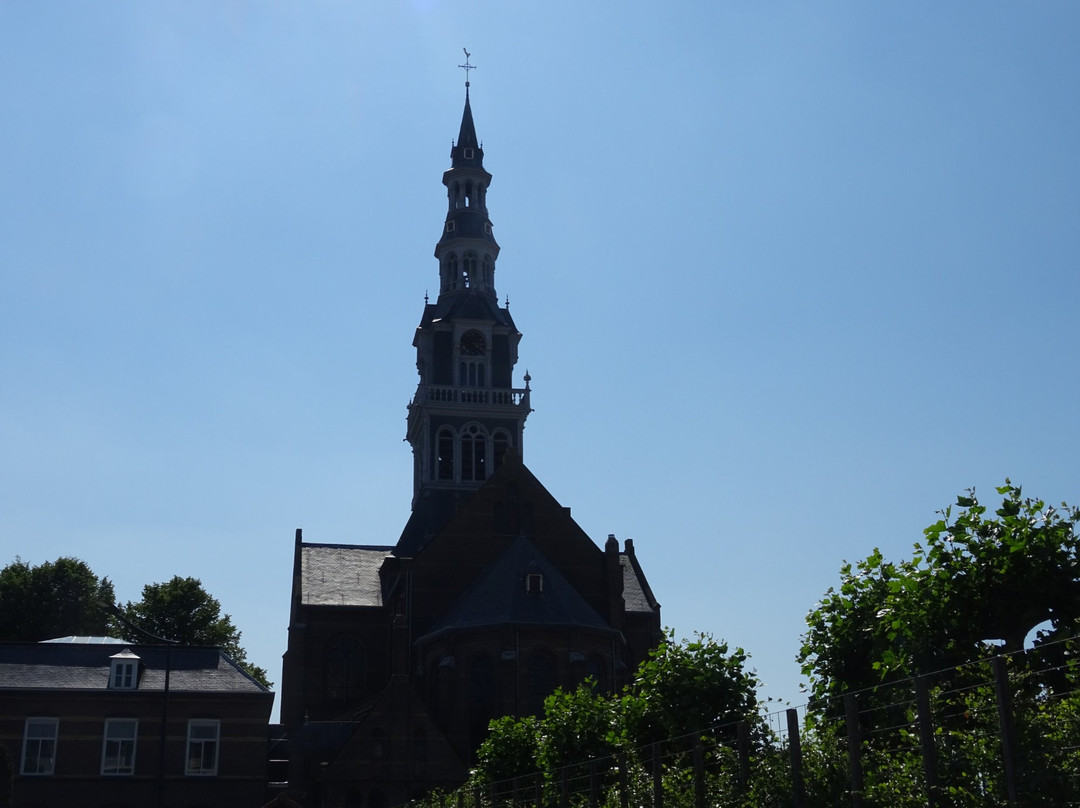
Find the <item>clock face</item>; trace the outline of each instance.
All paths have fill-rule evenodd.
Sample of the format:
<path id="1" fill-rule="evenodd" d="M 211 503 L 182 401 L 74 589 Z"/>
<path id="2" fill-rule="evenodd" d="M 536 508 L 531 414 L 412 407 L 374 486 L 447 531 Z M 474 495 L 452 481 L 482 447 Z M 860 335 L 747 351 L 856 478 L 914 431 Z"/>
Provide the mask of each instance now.
<path id="1" fill-rule="evenodd" d="M 461 354 L 469 356 L 479 356 L 485 354 L 485 339 L 482 333 L 475 331 L 468 331 L 462 336 L 460 346 Z"/>

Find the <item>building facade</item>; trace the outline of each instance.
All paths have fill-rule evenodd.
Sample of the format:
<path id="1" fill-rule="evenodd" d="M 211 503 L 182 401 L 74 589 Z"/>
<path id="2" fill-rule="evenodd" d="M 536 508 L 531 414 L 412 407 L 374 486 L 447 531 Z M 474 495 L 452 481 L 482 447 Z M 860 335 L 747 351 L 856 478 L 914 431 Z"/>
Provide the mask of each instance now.
<path id="1" fill-rule="evenodd" d="M 605 691 L 620 687 L 661 638 L 660 610 L 628 539 L 621 547 L 613 535 L 600 547 L 589 538 L 523 463 L 524 424 L 531 411 L 530 376 L 517 388 L 513 380 L 521 336 L 507 307 L 499 304 L 494 280 L 499 251 L 486 205 L 492 177 L 484 167 L 466 83 L 465 106 L 449 169 L 442 175 L 449 207 L 435 251 L 440 291 L 435 301 L 426 300 L 414 341 L 419 382 L 408 411 L 406 437 L 413 450 L 413 508 L 397 543 L 366 546 L 308 542 L 296 531 L 289 634 L 282 675 L 282 716 L 291 749 L 289 794 L 301 804 L 369 808 L 397 805 L 432 788 L 462 783 L 492 717 L 541 713 L 544 699 L 557 687 L 572 688 L 590 676 Z"/>
<path id="2" fill-rule="evenodd" d="M 66 808 L 70 806 L 204 808 L 264 805 L 267 800 L 267 729 L 274 696 L 216 648 L 85 642 L 0 643 L 0 742 L 11 763 L 13 805 L 31 808 Z"/>

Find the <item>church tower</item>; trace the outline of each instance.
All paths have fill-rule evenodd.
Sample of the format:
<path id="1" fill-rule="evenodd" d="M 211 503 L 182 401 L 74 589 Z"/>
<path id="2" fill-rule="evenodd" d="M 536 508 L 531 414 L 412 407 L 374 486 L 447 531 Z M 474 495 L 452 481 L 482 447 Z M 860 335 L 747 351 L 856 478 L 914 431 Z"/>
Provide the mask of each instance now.
<path id="1" fill-rule="evenodd" d="M 487 206 L 487 193 L 492 178 L 483 165 L 483 147 L 477 139 L 466 81 L 466 99 L 459 134 L 451 150 L 451 166 L 441 178 L 447 189 L 448 210 L 435 253 L 439 269 L 439 294 L 435 303 L 427 302 L 413 342 L 417 352 L 418 386 L 407 416 L 407 436 L 414 453 L 413 507 L 443 509 L 444 505 L 423 501 L 458 499 L 477 490 L 499 467 L 510 450 L 521 456 L 524 423 L 530 411 L 528 373 L 523 388 L 515 388 L 512 380 L 520 336 L 507 306 L 499 306 L 495 285 L 495 268 L 499 252 Z"/>
<path id="2" fill-rule="evenodd" d="M 466 83 L 464 112 L 442 181 L 447 191 L 447 212 L 435 250 L 439 275 L 438 299 L 427 299 L 414 338 L 419 383 L 408 408 L 406 437 L 414 453 L 413 505 L 398 541 L 364 545 L 305 541 L 301 530 L 295 531 L 288 643 L 282 667 L 281 716 L 289 741 L 289 794 L 304 805 L 400 805 L 428 790 L 453 788 L 464 781 L 492 718 L 542 713 L 545 698 L 558 687 L 572 691 L 588 678 L 605 693 L 619 690 L 662 638 L 660 609 L 628 538 L 621 549 L 613 534 L 599 546 L 522 462 L 522 438 L 530 407 L 529 374 L 517 388 L 513 379 L 521 334 L 496 292 L 495 270 L 499 252 L 486 202 L 492 176 L 485 170 Z"/>

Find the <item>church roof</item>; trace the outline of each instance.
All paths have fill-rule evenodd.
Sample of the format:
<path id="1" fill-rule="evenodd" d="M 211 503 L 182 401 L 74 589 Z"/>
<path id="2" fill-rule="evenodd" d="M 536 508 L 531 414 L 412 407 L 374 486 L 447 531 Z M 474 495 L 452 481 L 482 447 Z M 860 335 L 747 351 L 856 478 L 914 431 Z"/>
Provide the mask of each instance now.
<path id="1" fill-rule="evenodd" d="M 434 322 L 440 320 L 469 319 L 492 321 L 516 332 L 516 327 L 508 309 L 499 306 L 495 298 L 482 294 L 465 292 L 456 294 L 445 294 L 440 296 L 437 303 L 426 304 L 419 328 L 427 328 Z"/>
<path id="2" fill-rule="evenodd" d="M 307 605 L 350 606 L 382 606 L 382 593 L 379 570 L 384 560 L 391 553 L 392 547 L 333 544 L 313 544 L 303 543 L 301 547 L 301 604 Z"/>
<path id="3" fill-rule="evenodd" d="M 428 636 L 450 630 L 505 625 L 542 625 L 577 626 L 608 632 L 613 631 L 603 618 L 585 601 L 561 574 L 527 538 L 517 537 L 499 558 L 457 602 L 433 628 Z M 542 584 L 539 590 L 529 591 L 525 577 L 530 574 L 542 575 Z"/>
<path id="4" fill-rule="evenodd" d="M 457 140 L 451 150 L 452 168 L 474 168 L 483 169 L 482 159 L 483 153 L 475 129 L 468 89 L 466 89 L 466 96 L 462 119 Z"/>
<path id="5" fill-rule="evenodd" d="M 652 612 L 658 610 L 659 605 L 656 601 L 640 567 L 635 558 L 630 553 L 620 553 L 620 564 L 623 574 L 623 596 L 626 612 Z"/>
<path id="6" fill-rule="evenodd" d="M 429 489 L 416 503 L 393 551 L 396 556 L 409 557 L 419 552 L 433 536 L 437 534 L 455 514 L 461 504 L 469 498 L 470 494 L 457 491 Z"/>

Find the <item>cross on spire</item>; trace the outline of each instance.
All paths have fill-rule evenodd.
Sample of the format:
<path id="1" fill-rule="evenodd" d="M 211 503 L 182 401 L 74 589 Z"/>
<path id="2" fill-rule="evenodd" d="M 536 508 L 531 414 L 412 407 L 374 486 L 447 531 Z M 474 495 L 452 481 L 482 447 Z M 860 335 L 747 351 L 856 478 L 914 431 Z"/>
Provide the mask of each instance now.
<path id="1" fill-rule="evenodd" d="M 464 65 L 458 65 L 458 67 L 464 70 L 466 75 L 465 87 L 469 89 L 470 83 L 468 79 L 469 71 L 476 68 L 476 66 L 469 63 L 471 55 L 465 48 L 462 49 L 466 57 Z"/>

